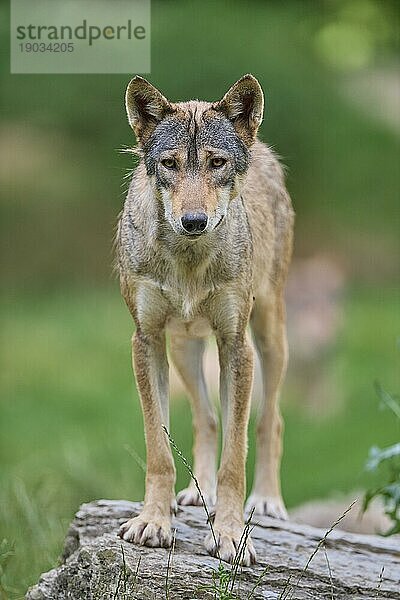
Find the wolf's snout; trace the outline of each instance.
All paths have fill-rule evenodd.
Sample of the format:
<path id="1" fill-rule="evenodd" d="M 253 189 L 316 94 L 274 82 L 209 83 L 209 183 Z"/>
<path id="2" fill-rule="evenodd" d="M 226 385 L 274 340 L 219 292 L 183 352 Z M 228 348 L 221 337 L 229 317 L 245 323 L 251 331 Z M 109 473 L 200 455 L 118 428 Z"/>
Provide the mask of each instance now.
<path id="1" fill-rule="evenodd" d="M 207 227 L 208 217 L 205 213 L 201 212 L 189 212 L 184 214 L 181 218 L 181 224 L 186 233 L 193 234 L 199 234 L 203 232 Z"/>

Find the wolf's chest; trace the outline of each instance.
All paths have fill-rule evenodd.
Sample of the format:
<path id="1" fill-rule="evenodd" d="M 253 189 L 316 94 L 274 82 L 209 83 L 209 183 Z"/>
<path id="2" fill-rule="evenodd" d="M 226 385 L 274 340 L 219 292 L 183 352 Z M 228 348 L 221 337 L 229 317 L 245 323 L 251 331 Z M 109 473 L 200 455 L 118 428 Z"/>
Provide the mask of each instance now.
<path id="1" fill-rule="evenodd" d="M 169 303 L 173 317 L 185 321 L 190 321 L 197 317 L 201 314 L 203 305 L 211 290 L 209 286 L 205 286 L 203 282 L 196 280 L 187 280 L 185 281 L 175 281 L 170 284 L 165 284 L 161 286 L 161 290 L 164 297 Z"/>
<path id="2" fill-rule="evenodd" d="M 204 281 L 189 278 L 185 280 L 172 278 L 159 282 L 145 278 L 137 287 L 136 300 L 137 314 L 140 322 L 147 328 L 152 329 L 165 326 L 173 333 L 201 337 L 207 335 L 211 332 L 206 307 L 206 301 L 212 291 L 211 287 L 204 284 Z"/>
<path id="3" fill-rule="evenodd" d="M 211 291 L 209 287 L 202 285 L 197 281 L 188 282 L 186 285 L 181 285 L 173 288 L 163 289 L 163 294 L 168 298 L 173 311 L 167 320 L 166 325 L 167 330 L 172 334 L 193 337 L 205 337 L 210 335 L 212 331 L 209 320 L 204 312 L 205 302 Z"/>

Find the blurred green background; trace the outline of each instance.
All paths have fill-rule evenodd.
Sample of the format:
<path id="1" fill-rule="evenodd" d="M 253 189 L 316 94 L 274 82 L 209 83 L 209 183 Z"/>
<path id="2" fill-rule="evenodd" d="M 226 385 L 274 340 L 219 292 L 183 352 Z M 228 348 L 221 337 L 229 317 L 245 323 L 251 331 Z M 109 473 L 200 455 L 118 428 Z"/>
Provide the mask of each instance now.
<path id="1" fill-rule="evenodd" d="M 9 75 L 8 2 L 1 2 L 1 114 L 0 135 L 2 361 L 0 415 L 0 598 L 19 597 L 43 572 L 56 564 L 68 523 L 81 502 L 100 497 L 142 499 L 144 478 L 138 457 L 145 459 L 141 413 L 130 368 L 130 338 L 133 327 L 112 272 L 112 240 L 127 185 L 123 178 L 133 159 L 117 150 L 135 143 L 124 114 L 123 94 L 130 75 Z M 266 113 L 260 136 L 277 150 L 287 168 L 287 183 L 297 212 L 295 258 L 299 261 L 317 255 L 328 256 L 342 274 L 341 325 L 313 368 L 325 379 L 323 388 L 336 408 L 322 417 L 308 407 L 302 382 L 302 363 L 294 357 L 282 403 L 286 426 L 282 474 L 284 495 L 289 507 L 308 499 L 364 487 L 369 481 L 363 469 L 369 446 L 391 444 L 400 438 L 398 424 L 379 407 L 372 386 L 376 378 L 392 392 L 399 391 L 397 337 L 399 333 L 399 159 L 398 2 L 381 0 L 204 2 L 152 0 L 152 72 L 147 77 L 173 100 L 192 98 L 218 99 L 241 74 L 251 72 L 258 77 L 266 93 Z M 186 456 L 191 457 L 190 409 L 184 395 L 173 402 L 171 432 Z M 250 486 L 254 459 L 251 424 L 248 475 Z M 177 489 L 186 485 L 187 476 L 179 463 Z"/>

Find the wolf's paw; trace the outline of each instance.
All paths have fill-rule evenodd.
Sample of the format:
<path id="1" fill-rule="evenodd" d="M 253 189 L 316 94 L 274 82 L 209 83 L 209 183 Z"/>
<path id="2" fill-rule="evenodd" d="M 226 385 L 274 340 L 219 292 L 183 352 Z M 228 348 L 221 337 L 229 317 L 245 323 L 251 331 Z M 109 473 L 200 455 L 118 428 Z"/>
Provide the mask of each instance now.
<path id="1" fill-rule="evenodd" d="M 248 514 L 254 509 L 254 514 L 268 516 L 283 520 L 288 520 L 288 515 L 284 503 L 281 497 L 263 496 L 256 494 L 251 494 L 246 503 L 245 510 Z"/>
<path id="2" fill-rule="evenodd" d="M 171 530 L 170 519 L 159 517 L 151 519 L 141 515 L 130 519 L 126 522 L 122 524 L 117 535 L 126 541 L 141 545 L 152 547 L 162 547 L 167 548 L 171 546 L 172 540 L 172 534 Z"/>
<path id="3" fill-rule="evenodd" d="M 205 537 L 205 546 L 209 554 L 222 560 L 232 564 L 236 562 L 241 565 L 245 566 L 249 566 L 256 563 L 256 552 L 250 538 L 248 536 L 244 547 L 244 541 L 243 530 L 239 530 L 234 532 L 220 528 L 214 528 L 215 540 L 212 531 Z"/>
<path id="4" fill-rule="evenodd" d="M 177 495 L 177 504 L 184 506 L 203 506 L 203 502 L 199 493 L 195 486 L 190 486 L 180 491 Z M 206 504 L 208 509 L 212 508 L 215 504 L 216 498 L 215 493 L 210 493 L 202 492 Z"/>

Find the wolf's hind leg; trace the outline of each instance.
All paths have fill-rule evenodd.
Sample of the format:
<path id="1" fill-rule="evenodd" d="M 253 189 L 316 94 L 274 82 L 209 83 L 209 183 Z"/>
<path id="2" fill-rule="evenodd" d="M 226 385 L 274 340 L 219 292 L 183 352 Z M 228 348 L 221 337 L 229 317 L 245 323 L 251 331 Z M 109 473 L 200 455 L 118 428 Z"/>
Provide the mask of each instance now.
<path id="1" fill-rule="evenodd" d="M 263 394 L 257 423 L 256 462 L 254 485 L 252 492 L 246 503 L 246 510 L 250 511 L 254 506 L 256 514 L 263 514 L 282 519 L 287 519 L 287 512 L 281 495 L 280 476 L 280 465 L 282 449 L 282 441 L 283 423 L 279 408 L 279 395 L 287 364 L 287 347 L 284 302 L 282 296 L 279 292 L 274 298 L 269 298 L 267 302 L 261 298 L 256 300 L 251 317 L 251 326 L 255 344 L 261 365 L 263 385 Z"/>
<path id="2" fill-rule="evenodd" d="M 193 416 L 194 442 L 193 452 L 194 458 L 194 473 L 199 483 L 202 492 L 208 506 L 213 506 L 215 502 L 216 473 L 217 433 L 217 421 L 214 408 L 208 396 L 203 370 L 203 358 L 205 347 L 205 340 L 201 338 L 190 338 L 182 336 L 175 336 L 171 339 L 170 348 L 171 358 L 185 386 L 190 398 Z M 195 485 L 192 480 L 188 487 L 180 491 L 177 496 L 177 503 L 183 505 L 201 505 L 202 503 Z"/>

